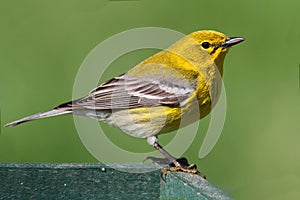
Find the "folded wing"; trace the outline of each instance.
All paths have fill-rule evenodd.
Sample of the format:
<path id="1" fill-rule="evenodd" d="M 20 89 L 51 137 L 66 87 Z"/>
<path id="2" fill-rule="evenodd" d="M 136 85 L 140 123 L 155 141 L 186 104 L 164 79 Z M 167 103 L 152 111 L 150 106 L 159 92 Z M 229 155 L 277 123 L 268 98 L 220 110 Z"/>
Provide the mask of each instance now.
<path id="1" fill-rule="evenodd" d="M 195 88 L 191 84 L 188 88 L 185 83 L 184 87 L 179 83 L 181 82 L 175 83 L 171 80 L 173 79 L 160 81 L 154 80 L 144 80 L 128 76 L 126 74 L 114 78 L 102 84 L 90 92 L 86 97 L 60 105 L 56 108 L 68 107 L 72 107 L 72 109 L 82 109 L 105 110 L 121 109 L 142 107 L 149 106 L 157 106 L 161 105 L 168 106 L 174 106 L 179 105 L 189 98 L 192 93 L 195 92 Z"/>

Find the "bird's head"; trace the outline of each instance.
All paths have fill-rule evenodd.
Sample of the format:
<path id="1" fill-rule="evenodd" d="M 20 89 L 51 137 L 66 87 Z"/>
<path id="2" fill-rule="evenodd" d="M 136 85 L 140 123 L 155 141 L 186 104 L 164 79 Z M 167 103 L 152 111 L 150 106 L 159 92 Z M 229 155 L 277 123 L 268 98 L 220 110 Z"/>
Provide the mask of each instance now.
<path id="1" fill-rule="evenodd" d="M 225 56 L 227 52 L 230 47 L 244 41 L 244 38 L 238 37 L 228 37 L 220 32 L 208 30 L 203 30 L 205 31 L 200 31 L 194 32 L 188 35 L 188 37 L 194 40 L 201 49 L 202 50 L 208 53 L 214 61 L 218 67 L 222 69 Z"/>
<path id="2" fill-rule="evenodd" d="M 186 59 L 198 68 L 203 68 L 210 66 L 211 62 L 214 62 L 218 68 L 222 76 L 223 70 L 223 64 L 225 56 L 228 51 L 230 47 L 244 41 L 244 38 L 238 37 L 228 37 L 220 32 L 209 30 L 203 30 L 201 31 L 197 31 L 190 34 L 182 38 L 168 48 L 168 50 Z"/>
<path id="3" fill-rule="evenodd" d="M 188 35 L 191 39 L 193 39 L 196 43 L 200 45 L 201 49 L 208 53 L 210 55 L 215 59 L 222 54 L 226 53 L 230 47 L 244 41 L 244 38 L 238 37 L 228 37 L 225 35 L 219 32 L 207 30 L 208 31 L 200 31 L 194 32 Z"/>

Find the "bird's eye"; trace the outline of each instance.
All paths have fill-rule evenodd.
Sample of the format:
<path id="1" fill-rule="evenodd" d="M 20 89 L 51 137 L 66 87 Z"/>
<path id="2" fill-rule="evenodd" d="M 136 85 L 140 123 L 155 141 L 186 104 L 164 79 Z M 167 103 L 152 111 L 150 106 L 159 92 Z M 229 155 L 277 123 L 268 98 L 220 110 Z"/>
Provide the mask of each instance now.
<path id="1" fill-rule="evenodd" d="M 210 43 L 208 42 L 204 42 L 200 45 L 205 49 L 208 49 L 210 47 Z"/>

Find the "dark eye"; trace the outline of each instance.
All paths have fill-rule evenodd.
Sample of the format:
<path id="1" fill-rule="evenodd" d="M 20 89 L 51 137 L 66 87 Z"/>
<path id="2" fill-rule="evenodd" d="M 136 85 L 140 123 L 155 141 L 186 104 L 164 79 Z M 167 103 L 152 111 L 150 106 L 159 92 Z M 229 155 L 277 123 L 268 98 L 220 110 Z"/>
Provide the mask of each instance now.
<path id="1" fill-rule="evenodd" d="M 208 42 L 204 42 L 200 45 L 205 49 L 208 49 L 210 47 L 210 43 Z"/>

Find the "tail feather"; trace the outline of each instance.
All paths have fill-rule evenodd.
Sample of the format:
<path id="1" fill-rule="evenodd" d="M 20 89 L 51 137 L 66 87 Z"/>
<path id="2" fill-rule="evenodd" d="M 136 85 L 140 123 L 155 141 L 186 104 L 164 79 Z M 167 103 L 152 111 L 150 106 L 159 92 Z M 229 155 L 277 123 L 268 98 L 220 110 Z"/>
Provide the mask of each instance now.
<path id="1" fill-rule="evenodd" d="M 72 110 L 55 109 L 39 113 L 26 117 L 23 118 L 19 120 L 6 124 L 5 127 L 11 126 L 15 126 L 22 123 L 33 120 L 43 118 L 65 114 L 72 113 Z"/>

